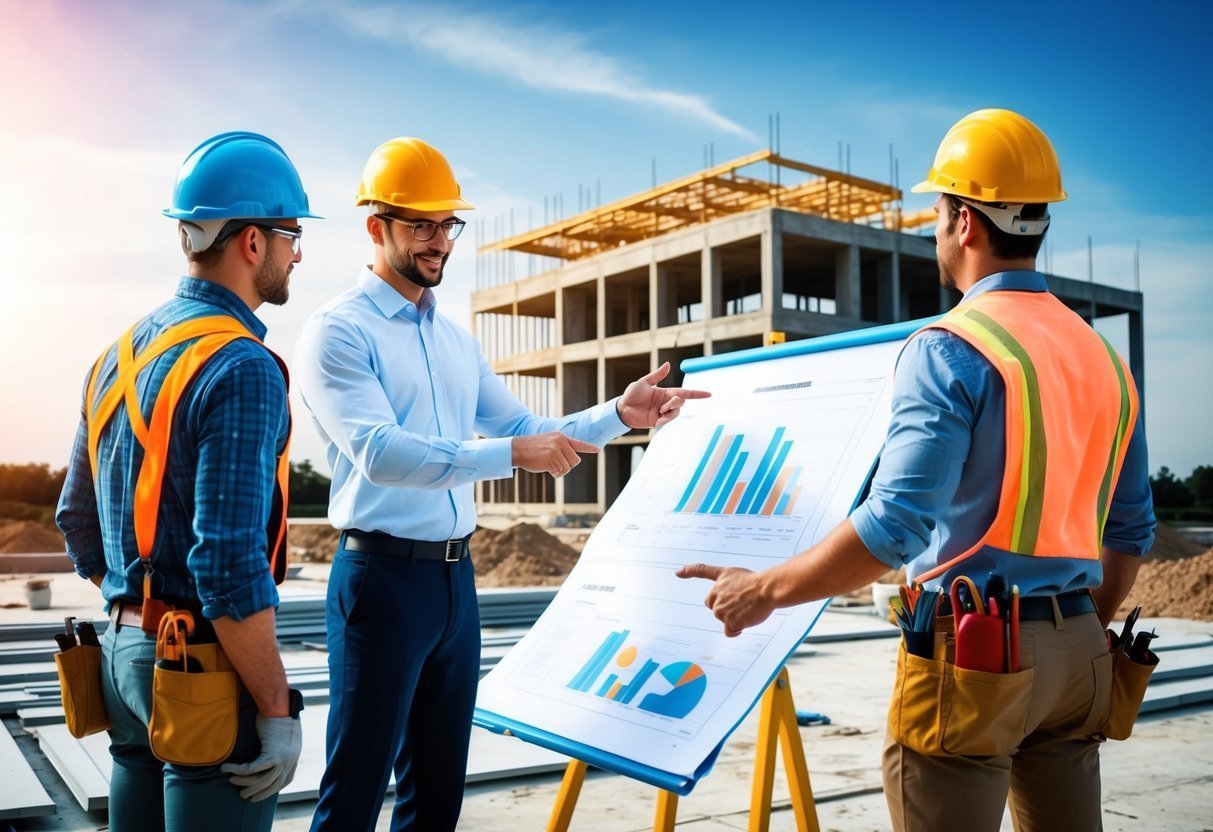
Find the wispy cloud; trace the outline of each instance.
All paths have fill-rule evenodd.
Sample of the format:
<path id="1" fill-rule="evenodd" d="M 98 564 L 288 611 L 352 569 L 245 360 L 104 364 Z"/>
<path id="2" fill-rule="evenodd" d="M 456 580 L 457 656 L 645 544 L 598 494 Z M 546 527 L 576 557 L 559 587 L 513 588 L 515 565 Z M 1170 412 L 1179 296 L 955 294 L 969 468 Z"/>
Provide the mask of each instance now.
<path id="1" fill-rule="evenodd" d="M 463 11 L 444 20 L 431 7 L 408 3 L 386 5 L 323 7 L 355 34 L 397 46 L 404 37 L 409 44 L 455 66 L 513 80 L 535 89 L 577 95 L 597 96 L 649 107 L 679 118 L 689 119 L 756 142 L 759 136 L 717 111 L 704 96 L 650 86 L 622 60 L 593 48 L 581 34 L 548 25 L 514 20 L 504 16 Z"/>

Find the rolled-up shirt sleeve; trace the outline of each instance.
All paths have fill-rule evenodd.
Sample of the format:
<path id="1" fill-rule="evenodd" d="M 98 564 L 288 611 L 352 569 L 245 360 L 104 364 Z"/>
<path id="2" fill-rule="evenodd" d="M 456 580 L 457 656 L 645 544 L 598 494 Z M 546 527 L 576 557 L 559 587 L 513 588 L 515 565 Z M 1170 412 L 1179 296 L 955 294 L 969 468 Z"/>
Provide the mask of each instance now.
<path id="1" fill-rule="evenodd" d="M 978 354 L 960 340 L 929 331 L 909 340 L 899 360 L 892 397 L 892 420 L 867 499 L 850 515 L 857 534 L 875 558 L 895 569 L 918 556 L 928 547 L 935 524 L 933 518 L 940 517 L 953 501 L 969 452 L 974 414 L 974 390 L 960 378 L 964 371 L 973 369 Z"/>
<path id="2" fill-rule="evenodd" d="M 279 603 L 267 556 L 267 529 L 275 485 L 278 452 L 286 438 L 285 382 L 277 365 L 263 352 L 231 363 L 202 393 L 197 428 L 198 458 L 193 529 L 197 539 L 186 559 L 205 616 L 212 619 L 226 616 L 238 620 Z"/>

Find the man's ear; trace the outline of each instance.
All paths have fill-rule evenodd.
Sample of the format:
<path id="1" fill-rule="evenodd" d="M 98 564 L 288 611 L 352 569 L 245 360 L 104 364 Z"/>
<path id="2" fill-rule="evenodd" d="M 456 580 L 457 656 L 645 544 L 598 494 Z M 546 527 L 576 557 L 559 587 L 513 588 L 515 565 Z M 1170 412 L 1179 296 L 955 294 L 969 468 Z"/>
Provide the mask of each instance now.
<path id="1" fill-rule="evenodd" d="M 975 209 L 970 206 L 961 203 L 959 207 L 959 213 L 957 221 L 957 231 L 959 244 L 964 247 L 971 247 L 978 241 L 978 236 L 984 232 L 981 224 L 974 215 Z"/>
<path id="2" fill-rule="evenodd" d="M 374 244 L 382 246 L 384 243 L 385 230 L 387 223 L 380 218 L 370 213 L 366 219 L 366 226 L 368 233 Z"/>

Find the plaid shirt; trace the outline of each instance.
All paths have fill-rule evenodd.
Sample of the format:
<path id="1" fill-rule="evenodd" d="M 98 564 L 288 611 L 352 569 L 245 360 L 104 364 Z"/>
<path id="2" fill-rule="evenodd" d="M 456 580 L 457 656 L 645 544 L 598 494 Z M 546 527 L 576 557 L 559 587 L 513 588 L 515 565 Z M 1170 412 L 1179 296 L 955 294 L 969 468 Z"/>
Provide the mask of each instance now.
<path id="1" fill-rule="evenodd" d="M 182 396 L 174 417 L 153 552 L 153 597 L 201 606 L 205 618 L 231 617 L 238 620 L 277 604 L 278 598 L 266 555 L 266 529 L 272 504 L 277 456 L 289 436 L 285 380 L 276 362 L 264 347 L 243 337 L 227 345 L 201 368 Z M 88 453 L 87 426 L 82 415 L 56 517 L 67 543 L 67 552 L 82 577 L 104 576 L 101 592 L 106 601 L 141 599 L 143 574 L 134 533 L 133 496 L 144 451 L 136 439 L 122 405 L 102 432 L 98 454 L 97 493 Z M 210 281 L 183 277 L 173 298 L 138 323 L 133 336 L 136 355 L 168 327 L 197 317 L 224 314 L 237 318 L 253 334 L 263 339 L 267 329 L 235 294 Z M 138 377 L 137 388 L 144 417 L 149 419 L 160 385 L 188 342 L 158 356 Z M 98 399 L 115 382 L 116 350 L 112 345 L 103 360 L 95 394 Z"/>

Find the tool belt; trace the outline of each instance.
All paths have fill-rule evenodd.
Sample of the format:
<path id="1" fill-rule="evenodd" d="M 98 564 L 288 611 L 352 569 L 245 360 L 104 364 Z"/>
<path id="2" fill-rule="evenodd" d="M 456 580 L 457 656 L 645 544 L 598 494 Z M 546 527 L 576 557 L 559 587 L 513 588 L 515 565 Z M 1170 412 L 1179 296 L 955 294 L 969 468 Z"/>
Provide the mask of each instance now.
<path id="1" fill-rule="evenodd" d="M 1043 621 L 1094 613 L 1096 607 L 1088 589 L 1051 597 L 1019 598 L 1016 587 L 1010 593 L 996 576 L 991 576 L 984 593 L 978 591 L 972 579 L 957 577 L 948 596 L 913 587 L 902 595 L 902 606 L 919 607 L 919 615 L 896 613 L 903 630 L 888 718 L 889 733 L 897 743 L 925 755 L 1001 756 L 1016 751 L 1025 736 L 1028 711 L 1032 701 L 1036 669 L 1020 665 L 1019 621 Z M 1106 717 L 1092 723 L 1093 737 L 1127 738 L 1137 714 L 1152 667 L 1143 665 L 1141 647 L 1135 652 L 1122 643 L 1132 639 L 1109 634 L 1110 655 L 1096 658 L 1097 690 L 1112 688 L 1111 705 Z M 941 608 L 952 615 L 934 615 Z"/>
<path id="2" fill-rule="evenodd" d="M 359 530 L 348 530 L 343 533 L 340 547 L 348 551 L 387 556 L 415 559 L 440 560 L 453 563 L 461 560 L 469 555 L 470 534 L 462 538 L 440 541 L 421 541 L 396 537 L 382 532 L 367 532 Z"/>
<path id="3" fill-rule="evenodd" d="M 155 756 L 165 762 L 187 766 L 214 766 L 228 758 L 235 746 L 239 715 L 240 679 L 218 642 L 198 643 L 190 641 L 197 622 L 189 611 L 172 611 L 162 618 L 157 633 L 156 660 L 153 672 L 152 710 L 148 726 L 149 743 Z"/>
<path id="4" fill-rule="evenodd" d="M 101 694 L 101 670 L 102 650 L 91 622 L 80 622 L 73 627 L 74 617 L 66 617 L 65 632 L 56 634 L 56 641 L 61 650 L 54 656 L 60 684 L 61 700 L 69 733 L 77 739 L 111 728 L 111 724 Z"/>

